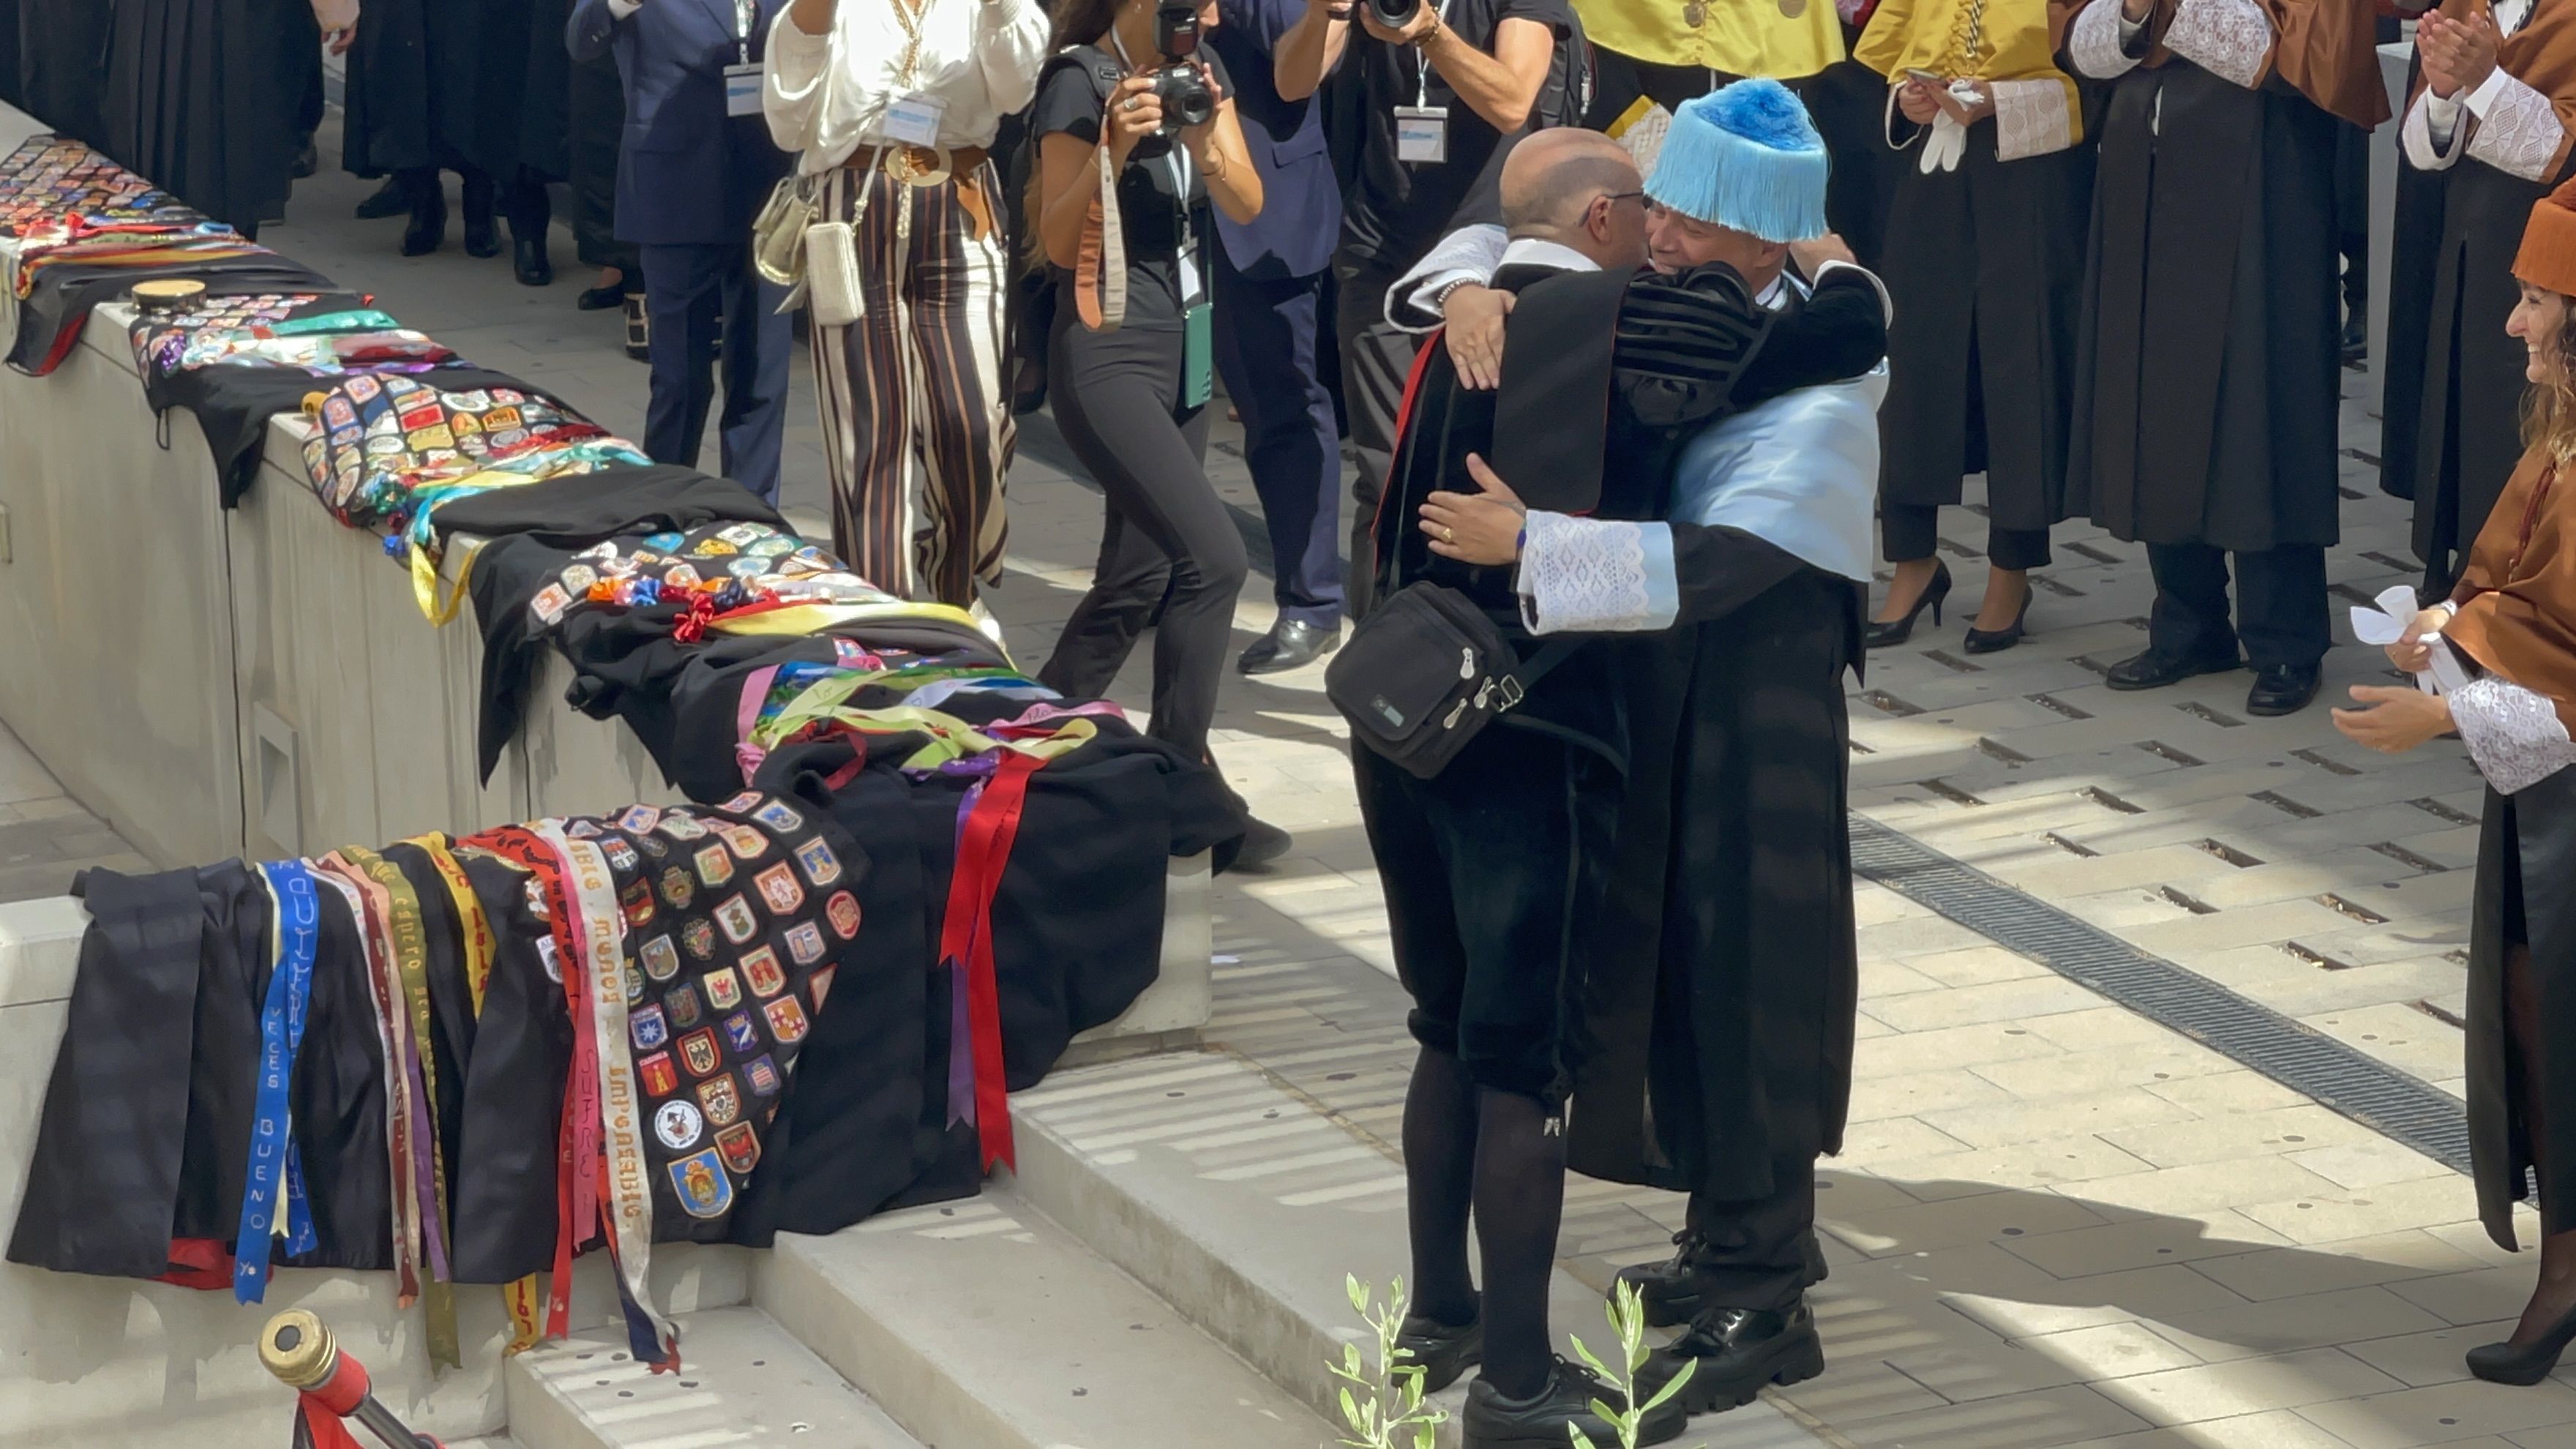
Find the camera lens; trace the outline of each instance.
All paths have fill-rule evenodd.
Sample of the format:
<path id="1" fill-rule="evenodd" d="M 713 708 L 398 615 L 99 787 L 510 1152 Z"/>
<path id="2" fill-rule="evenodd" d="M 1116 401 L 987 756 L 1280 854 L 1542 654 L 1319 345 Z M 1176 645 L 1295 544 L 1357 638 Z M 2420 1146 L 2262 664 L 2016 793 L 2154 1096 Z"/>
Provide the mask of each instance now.
<path id="1" fill-rule="evenodd" d="M 1205 123 L 1213 117 L 1216 99 L 1197 69 L 1189 65 L 1176 65 L 1159 70 L 1155 75 L 1154 92 L 1162 104 L 1163 118 L 1162 132 L 1168 133 Z"/>
<path id="2" fill-rule="evenodd" d="M 1363 0 L 1381 24 L 1391 29 L 1399 29 L 1410 22 L 1421 7 L 1421 0 Z"/>

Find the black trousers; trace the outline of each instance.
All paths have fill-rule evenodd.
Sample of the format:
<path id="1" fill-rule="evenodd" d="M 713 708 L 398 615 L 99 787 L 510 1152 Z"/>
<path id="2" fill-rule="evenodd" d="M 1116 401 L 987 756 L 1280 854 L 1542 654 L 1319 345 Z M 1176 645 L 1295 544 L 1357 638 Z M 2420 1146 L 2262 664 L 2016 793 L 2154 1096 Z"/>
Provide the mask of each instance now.
<path id="1" fill-rule="evenodd" d="M 574 204 L 572 223 L 578 259 L 587 266 L 619 268 L 627 291 L 642 291 L 641 265 L 633 245 L 614 238 L 614 200 L 624 119 L 624 101 L 621 80 L 613 63 L 573 63 L 570 68 L 568 160 Z"/>
<path id="2" fill-rule="evenodd" d="M 1880 509 L 1883 554 L 1891 562 L 1905 562 L 1933 557 L 1937 546 L 1938 505 L 1882 502 Z M 2025 570 L 2047 565 L 2051 558 L 2048 529 L 2004 529 L 1990 523 L 1987 532 L 1987 555 L 1995 568 Z"/>
<path id="3" fill-rule="evenodd" d="M 1799 1159 L 1775 1163 L 1776 1192 L 1768 1198 L 1724 1201 L 1693 1192 L 1687 1203 L 1687 1223 L 1702 1239 L 1693 1257 L 1693 1281 L 1703 1307 L 1784 1308 L 1814 1282 L 1815 1177 L 1813 1160 Z"/>
<path id="4" fill-rule="evenodd" d="M 1475 1086 L 1535 1097 L 1551 1110 L 1563 1104 L 1570 1080 L 1583 946 L 1600 902 L 1617 814 L 1618 772 L 1594 750 L 1516 721 L 1488 725 L 1437 777 L 1418 779 L 1363 747 L 1353 749 L 1362 820 L 1381 876 L 1398 975 L 1415 1002 L 1407 1027 L 1420 1043 L 1455 1056 Z"/>
<path id="5" fill-rule="evenodd" d="M 2196 544 L 2148 544 L 2148 555 L 2157 590 L 2151 617 L 2150 642 L 2160 649 L 2186 654 L 2233 652 L 2240 638 L 2247 658 L 2254 668 L 2315 665 L 2331 645 L 2323 547 L 2293 543 L 2258 552 L 2228 553 L 2211 545 Z M 2238 596 L 2231 627 L 2228 594 L 2231 559 Z"/>
<path id="6" fill-rule="evenodd" d="M 1243 419 L 1246 461 L 1267 525 L 1273 563 L 1274 595 L 1280 619 L 1336 629 L 1344 612 L 1339 519 L 1340 461 L 1334 405 L 1319 374 L 1317 341 L 1325 276 L 1253 280 L 1237 272 L 1223 247 L 1216 247 L 1212 301 L 1225 323 L 1215 336 L 1215 365 Z"/>
<path id="7" fill-rule="evenodd" d="M 1395 427 L 1403 390 L 1422 340 L 1389 325 L 1384 318 L 1386 292 L 1401 272 L 1375 263 L 1336 258 L 1334 269 L 1337 294 L 1337 334 L 1345 416 L 1357 464 L 1352 485 L 1353 511 L 1344 595 L 1353 618 L 1364 616 L 1372 601 L 1373 535 L 1393 449 Z"/>
<path id="8" fill-rule="evenodd" d="M 721 333 L 724 401 L 719 421 L 723 473 L 773 505 L 778 498 L 793 333 L 790 319 L 777 312 L 786 291 L 764 280 L 752 269 L 748 242 L 728 245 L 652 245 L 639 248 L 650 330 L 650 392 L 644 441 L 646 454 L 659 463 L 696 466 L 716 388 L 718 338 Z"/>
<path id="9" fill-rule="evenodd" d="M 1230 640 L 1233 607 L 1249 569 L 1242 538 L 1204 471 L 1209 410 L 1179 404 L 1184 340 L 1177 325 L 1138 323 L 1100 334 L 1083 327 L 1069 306 L 1057 308 L 1048 379 L 1056 421 L 1069 446 L 1104 491 L 1106 514 L 1094 581 L 1073 612 L 1038 680 L 1075 699 L 1103 697 L 1149 623 L 1155 626 L 1150 733 L 1193 757 L 1204 757 Z"/>

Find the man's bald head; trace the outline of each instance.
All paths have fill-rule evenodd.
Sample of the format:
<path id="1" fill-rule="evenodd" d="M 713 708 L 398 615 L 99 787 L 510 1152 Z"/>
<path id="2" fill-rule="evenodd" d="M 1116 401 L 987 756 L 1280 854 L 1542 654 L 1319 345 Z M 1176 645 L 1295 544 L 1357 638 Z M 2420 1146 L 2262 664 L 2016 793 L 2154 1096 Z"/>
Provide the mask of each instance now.
<path id="1" fill-rule="evenodd" d="M 1642 178 L 1626 147 L 1602 133 L 1574 127 L 1558 127 L 1540 131 L 1521 140 L 1507 157 L 1499 180 L 1500 199 L 1504 222 L 1514 236 L 1550 236 L 1581 223 L 1583 212 L 1597 196 L 1641 190 Z"/>
<path id="2" fill-rule="evenodd" d="M 1519 141 L 1507 157 L 1498 183 L 1503 219 L 1512 238 L 1551 241 L 1581 252 L 1604 269 L 1625 270 L 1642 265 L 1645 255 L 1641 175 L 1627 149 L 1606 135 L 1576 127 L 1544 129 Z"/>

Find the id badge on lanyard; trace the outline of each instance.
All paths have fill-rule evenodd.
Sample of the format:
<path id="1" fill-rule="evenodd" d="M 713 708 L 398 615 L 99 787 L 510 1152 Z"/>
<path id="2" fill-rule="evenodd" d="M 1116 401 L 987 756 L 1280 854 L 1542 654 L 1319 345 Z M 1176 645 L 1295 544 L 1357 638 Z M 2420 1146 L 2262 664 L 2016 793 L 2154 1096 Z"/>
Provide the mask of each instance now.
<path id="1" fill-rule="evenodd" d="M 762 66 L 749 59 L 749 38 L 755 15 L 753 0 L 736 0 L 735 11 L 737 34 L 737 63 L 724 67 L 723 74 L 726 114 L 730 118 L 758 115 L 762 113 Z"/>
<path id="2" fill-rule="evenodd" d="M 1429 62 L 1417 53 L 1418 80 L 1416 104 L 1410 107 L 1398 106 L 1393 109 L 1397 159 L 1406 164 L 1445 164 L 1448 107 L 1430 105 L 1428 93 Z M 1439 10 L 1445 23 L 1447 6 L 1445 0 Z"/>
<path id="3" fill-rule="evenodd" d="M 1190 196 L 1193 172 L 1186 150 L 1176 145 L 1166 158 L 1173 180 L 1180 225 L 1176 269 L 1183 324 L 1183 350 L 1179 402 L 1186 409 L 1207 405 L 1213 393 L 1212 310 L 1198 256 L 1198 243 L 1191 217 Z"/>

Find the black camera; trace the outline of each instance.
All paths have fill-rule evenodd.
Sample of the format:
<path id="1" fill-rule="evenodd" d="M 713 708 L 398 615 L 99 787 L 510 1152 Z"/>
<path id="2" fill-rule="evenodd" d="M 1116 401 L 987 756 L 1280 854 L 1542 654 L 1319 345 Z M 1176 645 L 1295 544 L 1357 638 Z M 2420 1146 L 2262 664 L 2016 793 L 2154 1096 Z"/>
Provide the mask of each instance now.
<path id="1" fill-rule="evenodd" d="M 1423 5 L 1423 0 L 1362 0 L 1379 23 L 1389 29 L 1399 30 L 1411 23 Z"/>
<path id="2" fill-rule="evenodd" d="M 1156 134 L 1169 137 L 1188 127 L 1204 124 L 1213 117 L 1217 100 L 1193 58 L 1201 38 L 1198 6 L 1185 0 L 1164 0 L 1155 11 L 1156 48 L 1169 62 L 1151 73 L 1152 91 L 1162 106 L 1162 122 Z"/>

